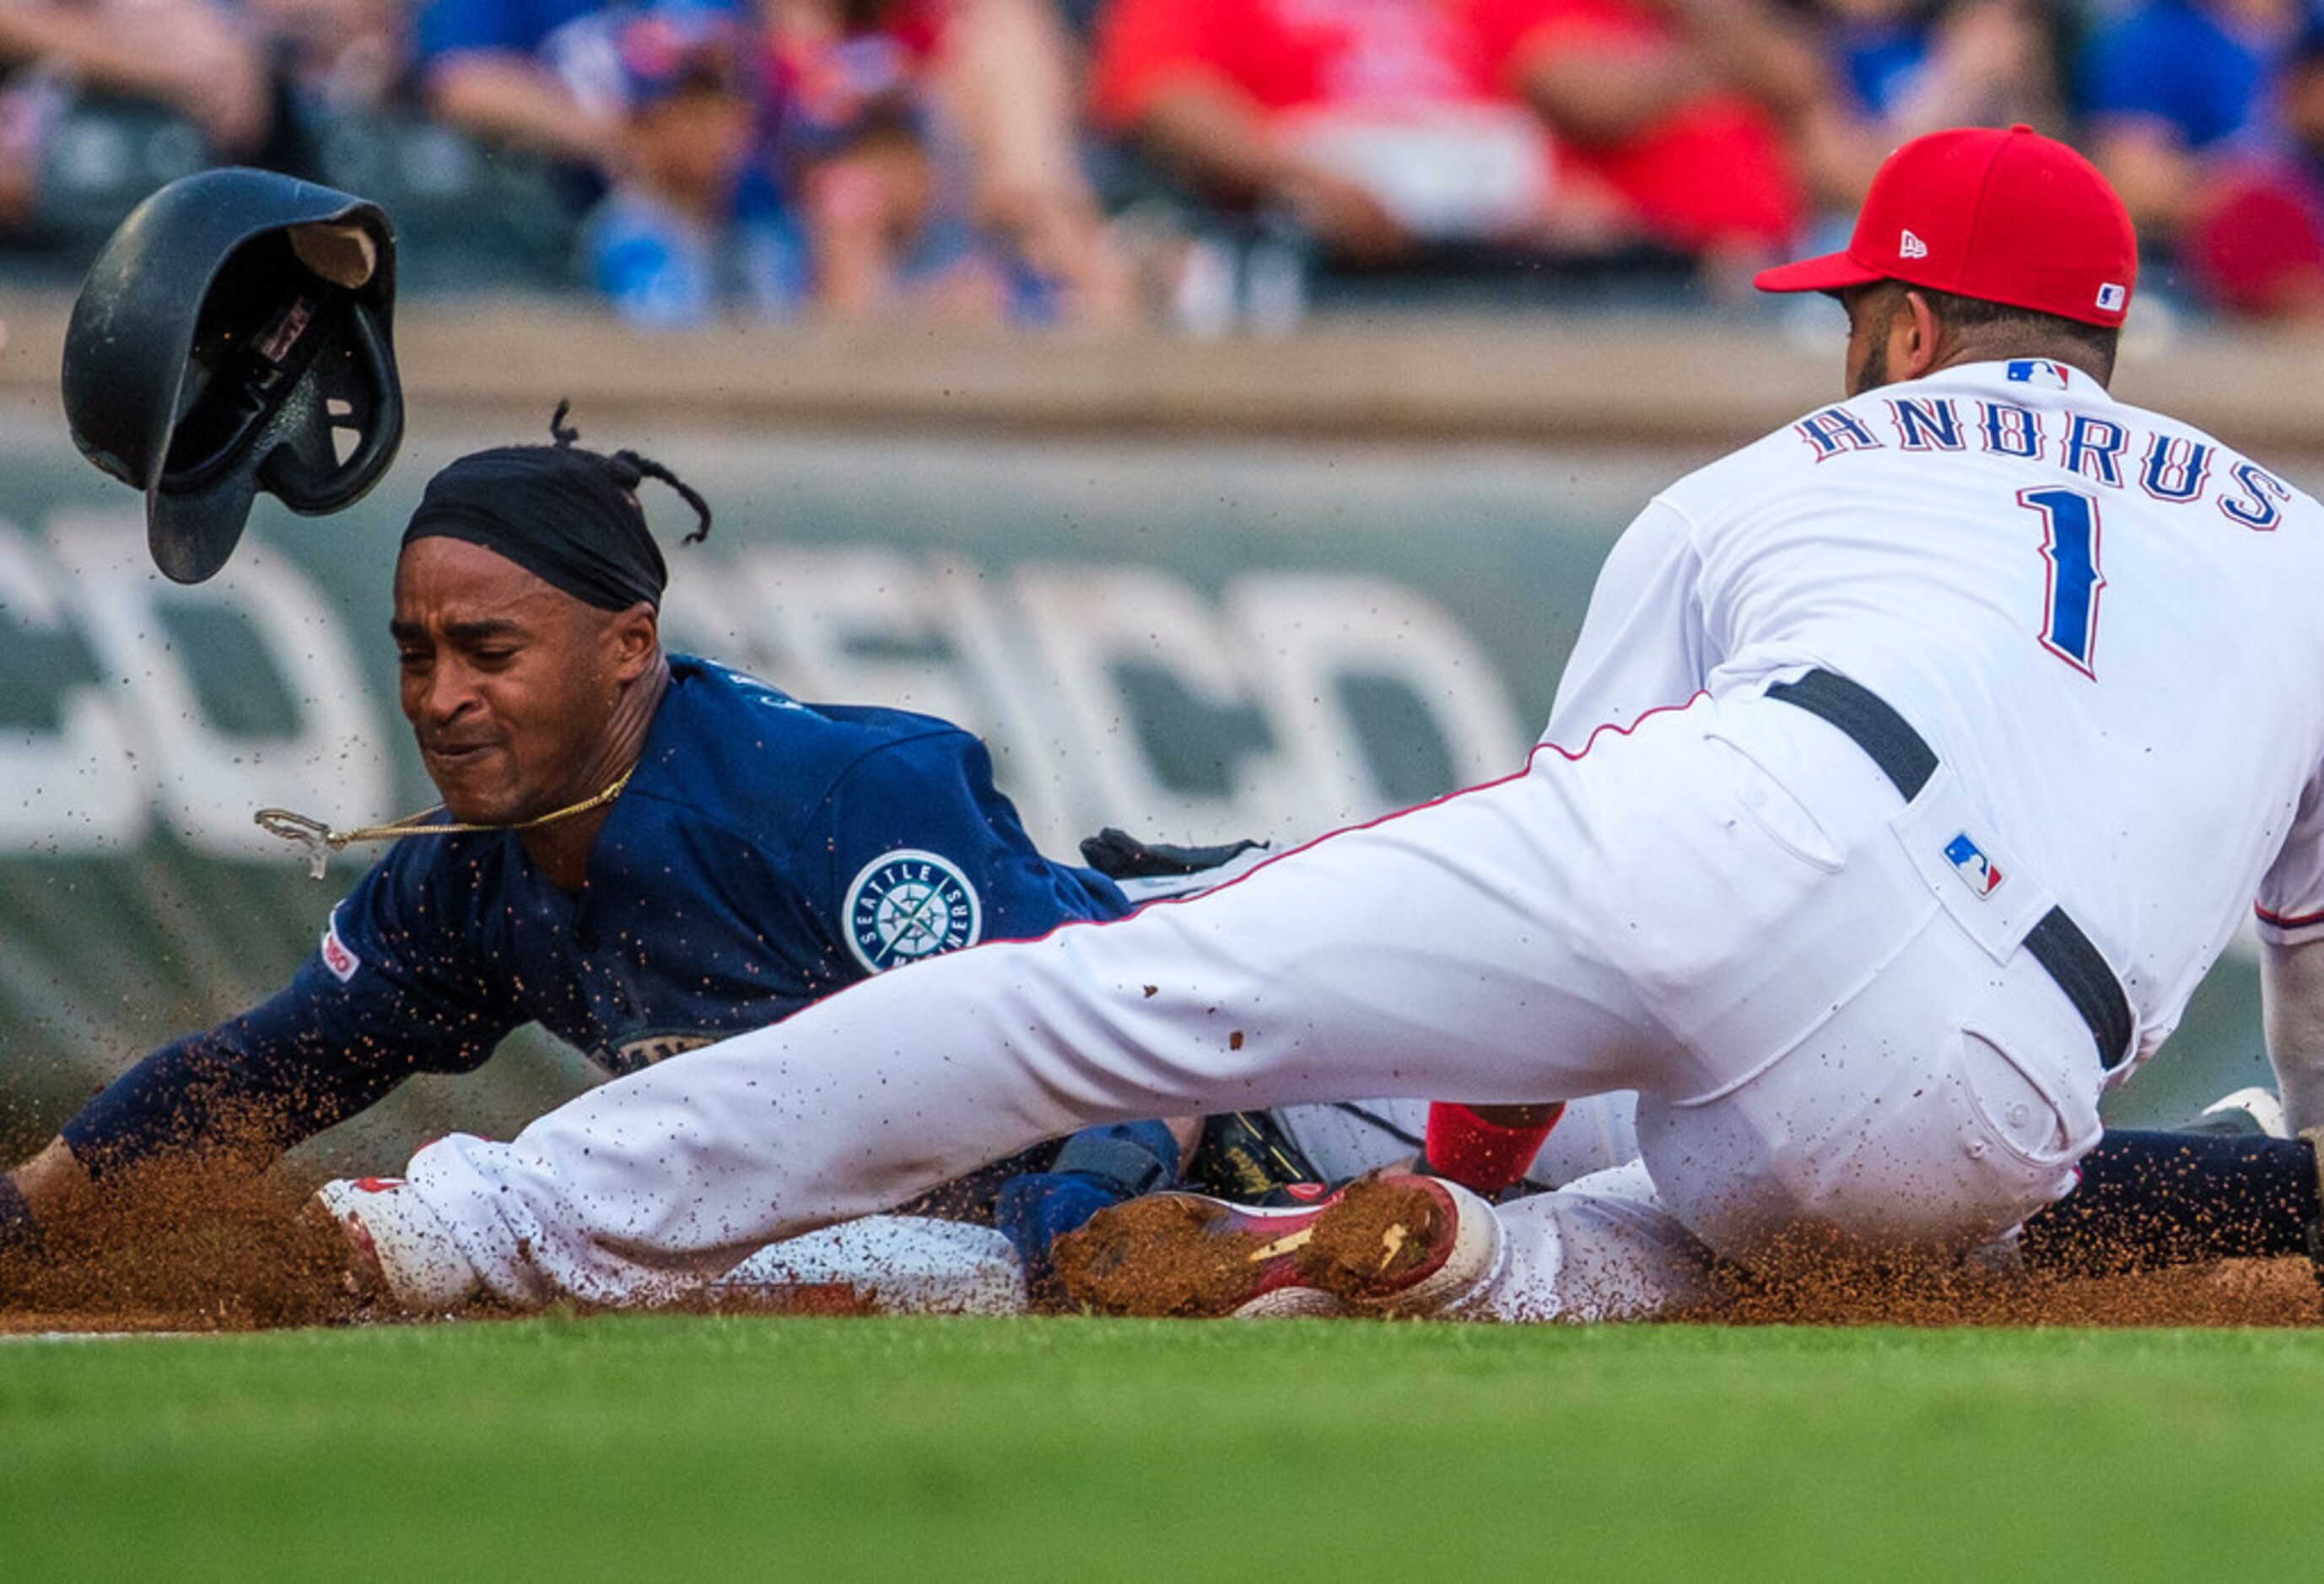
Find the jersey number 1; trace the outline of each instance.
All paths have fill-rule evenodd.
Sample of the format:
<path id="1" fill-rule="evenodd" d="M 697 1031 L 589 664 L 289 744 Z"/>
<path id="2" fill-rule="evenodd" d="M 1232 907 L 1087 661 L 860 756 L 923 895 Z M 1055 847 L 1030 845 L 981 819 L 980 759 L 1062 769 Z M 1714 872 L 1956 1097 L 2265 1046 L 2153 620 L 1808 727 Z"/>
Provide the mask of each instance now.
<path id="1" fill-rule="evenodd" d="M 2061 487 L 2022 490 L 2015 497 L 2022 507 L 2040 513 L 2046 531 L 2043 553 L 2048 570 L 2048 594 L 2041 641 L 2050 651 L 2095 679 L 2092 659 L 2099 594 L 2106 583 L 2099 568 L 2099 527 L 2096 500 L 2085 493 Z"/>

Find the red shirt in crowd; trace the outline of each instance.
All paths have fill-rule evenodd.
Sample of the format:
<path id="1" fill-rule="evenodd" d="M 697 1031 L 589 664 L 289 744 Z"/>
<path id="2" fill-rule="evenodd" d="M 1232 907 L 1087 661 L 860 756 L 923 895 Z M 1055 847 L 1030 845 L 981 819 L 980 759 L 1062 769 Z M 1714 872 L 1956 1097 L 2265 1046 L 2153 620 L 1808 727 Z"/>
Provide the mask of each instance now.
<path id="1" fill-rule="evenodd" d="M 1091 102 L 1101 124 L 1126 131 L 1167 91 L 1187 80 L 1235 87 L 1278 125 L 1331 114 L 1376 114 L 1418 106 L 1509 106 L 1519 100 L 1523 69 L 1545 51 L 1572 48 L 1646 50 L 1662 42 L 1667 25 L 1627 0 L 1115 0 L 1100 21 Z M 1554 153 L 1559 180 L 1594 180 L 1621 196 L 1650 235 L 1691 249 L 1737 235 L 1784 244 L 1805 213 L 1775 129 L 1766 115 L 1738 95 L 1699 97 L 1620 146 L 1584 150 L 1559 142 Z"/>
<path id="2" fill-rule="evenodd" d="M 1806 219 L 1806 201 L 1791 169 L 1780 131 L 1764 109 L 1739 93 L 1700 95 L 1620 144 L 1586 149 L 1562 143 L 1561 157 L 1600 178 L 1625 198 L 1653 233 L 1682 246 L 1694 248 L 1738 236 L 1784 246 Z M 1644 52 L 1669 46 L 1674 24 L 1633 0 L 1471 0 L 1467 6 L 1514 85 L 1530 63 L 1558 51 Z"/>

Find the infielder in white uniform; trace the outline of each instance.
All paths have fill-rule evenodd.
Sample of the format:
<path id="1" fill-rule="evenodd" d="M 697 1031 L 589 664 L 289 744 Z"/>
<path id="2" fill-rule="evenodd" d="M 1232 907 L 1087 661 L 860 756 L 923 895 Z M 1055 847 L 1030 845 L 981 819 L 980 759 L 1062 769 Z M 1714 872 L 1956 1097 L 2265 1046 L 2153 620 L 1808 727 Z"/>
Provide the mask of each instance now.
<path id="1" fill-rule="evenodd" d="M 580 1097 L 503 1144 L 455 1135 L 414 1156 L 407 1181 L 339 1217 L 401 1302 L 433 1308 L 482 1286 L 511 1303 L 650 1301 L 702 1281 L 768 1240 L 880 1209 L 990 1159 L 1088 1122 L 1387 1095 L 1523 1104 L 1636 1090 L 1640 1165 L 1501 1210 L 1431 1177 L 1384 1177 L 1312 1209 L 1259 1214 L 1185 1199 L 1123 1207 L 1092 1226 L 1096 1287 L 1154 1229 L 1238 1256 L 1233 1279 L 1160 1305 L 1186 1311 L 1354 1306 L 1527 1318 L 1634 1312 L 1691 1294 L 1702 1250 L 1748 1264 L 1796 1236 L 1847 1250 L 1945 1252 L 1992 1239 L 2063 1193 L 2098 1131 L 2098 1096 L 2159 1045 L 2255 895 L 2263 913 L 2278 1059 L 2311 1071 L 2324 1007 L 2304 962 L 2324 910 L 2324 516 L 2308 497 L 2206 434 L 2108 396 L 2114 343 L 2132 290 L 2135 243 L 2119 199 L 2079 154 L 2024 128 L 1933 134 L 1890 157 L 1844 253 L 1766 272 L 1766 289 L 1833 292 L 1848 309 L 1847 399 L 1679 482 L 1647 506 L 1609 557 L 1543 743 L 1519 774 L 1300 848 L 1202 898 L 927 962 Z"/>

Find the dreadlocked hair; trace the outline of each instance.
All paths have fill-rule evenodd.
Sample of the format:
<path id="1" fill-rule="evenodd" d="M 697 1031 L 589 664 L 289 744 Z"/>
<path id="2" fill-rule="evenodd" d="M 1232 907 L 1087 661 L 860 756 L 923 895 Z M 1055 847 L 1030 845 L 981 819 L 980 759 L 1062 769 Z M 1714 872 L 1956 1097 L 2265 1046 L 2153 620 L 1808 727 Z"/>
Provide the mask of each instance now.
<path id="1" fill-rule="evenodd" d="M 698 525 L 694 531 L 684 536 L 681 542 L 693 545 L 706 539 L 712 525 L 712 512 L 705 498 L 662 464 L 625 448 L 604 457 L 615 479 L 625 489 L 632 492 L 642 480 L 650 478 L 664 483 L 677 493 L 695 512 Z M 549 425 L 553 442 L 559 450 L 576 447 L 580 437 L 577 428 L 566 423 L 571 406 L 569 399 L 559 400 Z"/>

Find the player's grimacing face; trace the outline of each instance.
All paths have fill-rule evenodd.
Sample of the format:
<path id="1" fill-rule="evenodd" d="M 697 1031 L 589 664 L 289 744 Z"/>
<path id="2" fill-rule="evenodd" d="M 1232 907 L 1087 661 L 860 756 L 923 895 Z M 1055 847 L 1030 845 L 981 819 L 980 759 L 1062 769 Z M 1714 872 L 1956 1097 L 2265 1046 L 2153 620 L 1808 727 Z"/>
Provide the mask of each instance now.
<path id="1" fill-rule="evenodd" d="M 391 631 L 398 649 L 401 708 L 413 731 L 426 769 L 455 820 L 503 825 L 540 816 L 600 790 L 586 783 L 600 760 L 618 693 L 610 614 L 571 597 L 503 556 L 462 540 L 428 536 L 407 546 L 397 562 Z"/>

